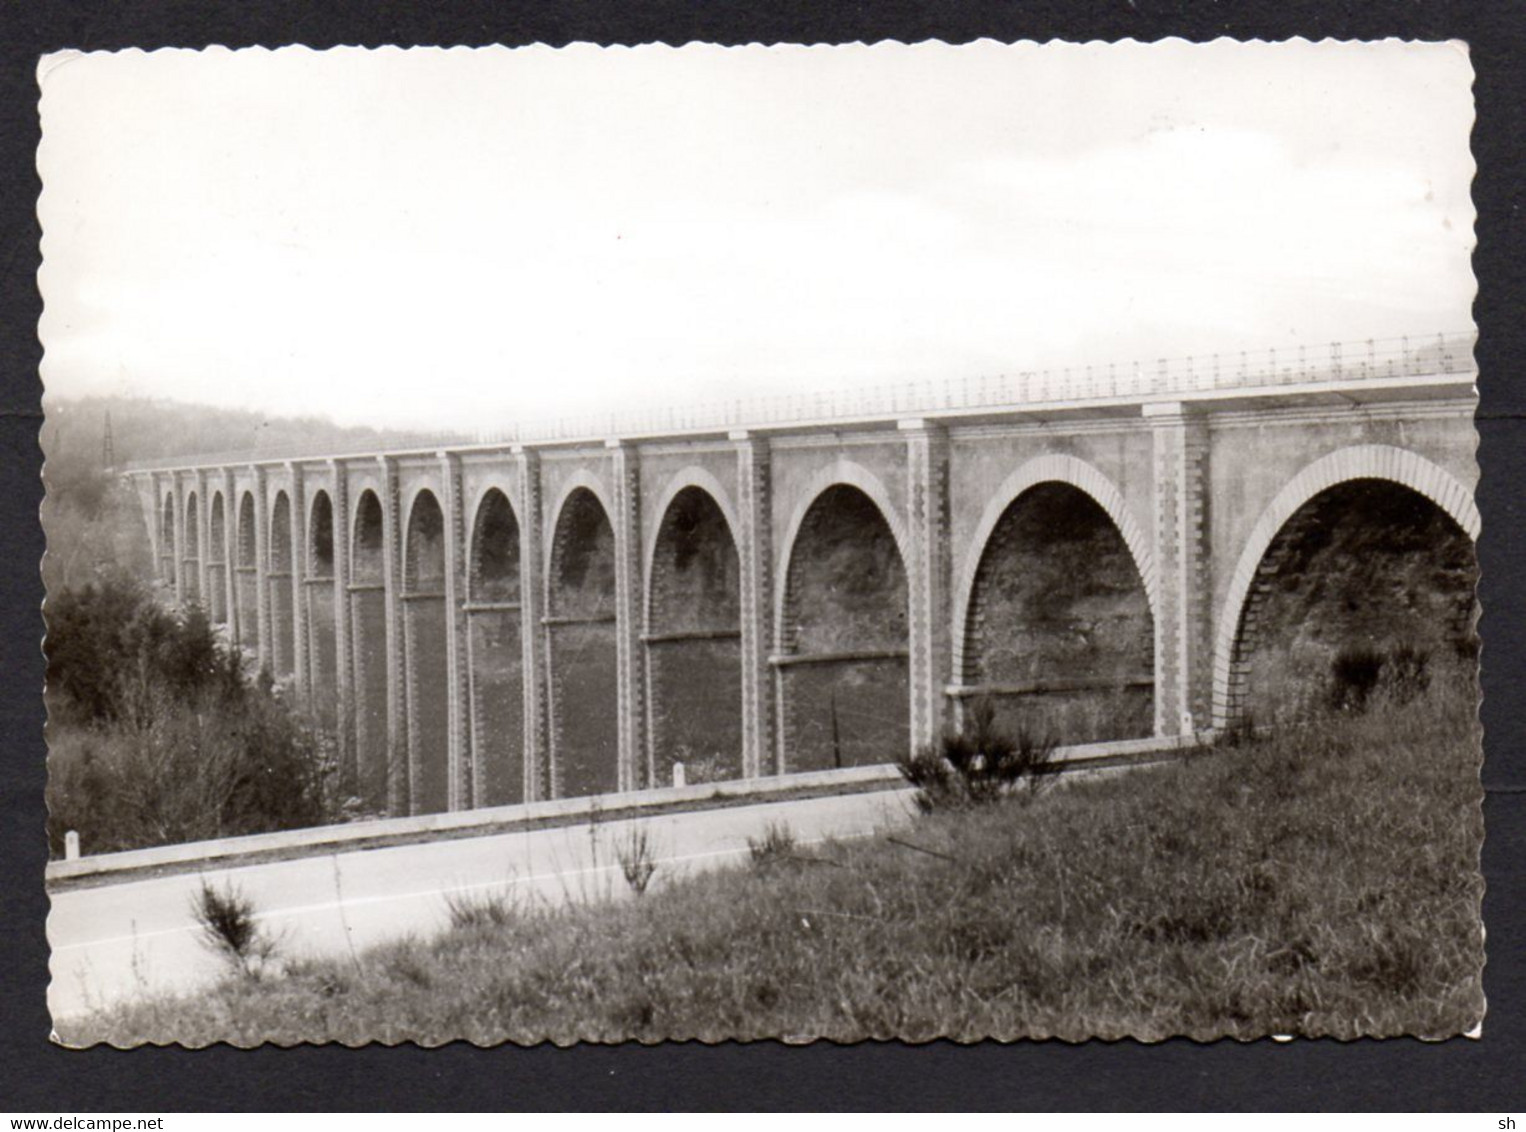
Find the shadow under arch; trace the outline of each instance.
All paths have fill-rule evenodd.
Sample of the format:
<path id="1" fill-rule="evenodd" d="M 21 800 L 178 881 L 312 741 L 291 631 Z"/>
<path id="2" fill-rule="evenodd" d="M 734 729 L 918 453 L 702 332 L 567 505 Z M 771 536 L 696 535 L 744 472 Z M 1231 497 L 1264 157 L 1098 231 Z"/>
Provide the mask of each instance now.
<path id="1" fill-rule="evenodd" d="M 615 582 L 615 535 L 608 508 L 598 495 L 591 476 L 584 482 L 567 483 L 559 500 L 547 553 L 545 630 L 548 658 L 549 728 L 552 796 L 571 797 L 614 792 L 619 788 L 618 659 Z"/>
<path id="2" fill-rule="evenodd" d="M 208 590 L 206 601 L 209 618 L 214 625 L 226 625 L 229 617 L 228 599 L 227 527 L 223 492 L 214 490 L 210 498 L 208 525 L 208 544 L 204 551 L 207 561 L 206 569 Z"/>
<path id="3" fill-rule="evenodd" d="M 962 702 L 975 695 L 989 699 L 1008 729 L 1026 728 L 1072 744 L 1149 736 L 1154 728 L 1154 566 L 1144 535 L 1117 488 L 1092 466 L 1066 454 L 1050 454 L 1028 461 L 1009 476 L 989 500 L 965 557 L 956 591 L 953 672 Z"/>
<path id="4" fill-rule="evenodd" d="M 649 752 L 654 785 L 671 782 L 674 763 L 684 763 L 686 781 L 697 782 L 739 778 L 742 774 L 740 562 L 733 519 L 709 486 L 696 481 L 693 471 L 675 478 L 664 496 L 648 554 L 645 635 Z"/>
<path id="5" fill-rule="evenodd" d="M 200 602 L 204 599 L 200 589 L 200 580 L 203 549 L 201 545 L 201 499 L 197 491 L 192 490 L 186 495 L 184 527 L 184 547 L 182 553 L 183 591 L 187 600 L 194 603 Z"/>
<path id="6" fill-rule="evenodd" d="M 384 812 L 394 808 L 393 773 L 388 732 L 389 704 L 387 610 L 385 587 L 385 518 L 377 492 L 367 487 L 356 495 L 349 526 L 351 575 L 345 598 L 349 601 L 350 653 L 353 672 L 353 719 L 348 722 L 354 737 L 354 776 L 360 800 L 369 812 Z"/>
<path id="7" fill-rule="evenodd" d="M 1471 546 L 1476 543 L 1482 520 L 1470 491 L 1444 469 L 1412 451 L 1386 445 L 1359 445 L 1340 449 L 1312 461 L 1288 482 L 1264 509 L 1246 540 L 1217 615 L 1213 659 L 1213 721 L 1215 728 L 1224 728 L 1239 719 L 1249 675 L 1249 655 L 1254 649 L 1256 595 L 1264 592 L 1281 566 L 1276 545 L 1298 535 L 1298 518 L 1334 488 L 1365 482 L 1398 486 L 1442 512 Z"/>
<path id="8" fill-rule="evenodd" d="M 335 533 L 334 510 L 329 493 L 320 487 L 309 497 L 306 536 L 305 575 L 298 580 L 297 594 L 305 626 L 306 660 L 311 711 L 321 727 L 332 732 L 338 722 L 337 704 L 339 699 L 335 587 Z"/>
<path id="9" fill-rule="evenodd" d="M 158 518 L 160 539 L 159 554 L 161 577 L 166 584 L 173 588 L 178 576 L 179 564 L 178 560 L 179 552 L 175 536 L 176 499 L 173 489 L 165 492 L 160 505 Z"/>
<path id="10" fill-rule="evenodd" d="M 490 485 L 479 497 L 472 520 L 468 548 L 465 609 L 468 688 L 472 743 L 472 802 L 476 807 L 517 803 L 528 797 L 525 762 L 524 648 L 520 525 L 510 498 L 502 487 Z"/>
<path id="11" fill-rule="evenodd" d="M 239 498 L 234 542 L 235 548 L 235 597 L 237 606 L 236 623 L 238 644 L 245 649 L 257 649 L 259 637 L 259 589 L 256 536 L 255 500 L 252 491 L 245 490 Z"/>
<path id="12" fill-rule="evenodd" d="M 452 779 L 449 736 L 451 726 L 446 586 L 445 516 L 435 493 L 427 487 L 413 493 L 404 528 L 402 583 L 400 597 L 403 609 L 403 648 L 410 811 L 416 814 L 444 812 L 451 807 Z"/>
<path id="13" fill-rule="evenodd" d="M 271 625 L 270 661 L 272 673 L 278 678 L 290 676 L 295 671 L 294 638 L 295 596 L 294 591 L 294 549 L 292 541 L 292 510 L 289 497 L 283 489 L 276 492 L 271 508 L 270 531 L 268 542 L 267 595 Z"/>
<path id="14" fill-rule="evenodd" d="M 779 769 L 783 772 L 892 762 L 908 751 L 910 728 L 907 581 L 903 540 L 885 509 L 886 493 L 873 481 L 878 500 L 858 483 L 834 479 L 803 499 L 787 540 L 777 606 L 776 639 L 780 651 L 772 658 L 779 704 Z"/>

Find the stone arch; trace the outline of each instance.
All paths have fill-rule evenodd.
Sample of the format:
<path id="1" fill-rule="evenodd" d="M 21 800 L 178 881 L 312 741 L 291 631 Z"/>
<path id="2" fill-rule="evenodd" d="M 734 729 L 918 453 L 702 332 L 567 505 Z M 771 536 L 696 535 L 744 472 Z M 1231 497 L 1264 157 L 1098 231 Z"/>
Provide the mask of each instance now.
<path id="1" fill-rule="evenodd" d="M 351 577 L 345 596 L 350 603 L 350 649 L 353 671 L 353 719 L 347 723 L 354 736 L 356 782 L 360 797 L 370 811 L 384 811 L 389 805 L 389 785 L 391 777 L 388 725 L 389 690 L 387 656 L 387 603 L 385 589 L 386 525 L 382 504 L 375 491 L 368 488 L 357 493 L 349 523 Z"/>
<path id="2" fill-rule="evenodd" d="M 691 470 L 677 477 L 664 494 L 648 550 L 645 632 L 649 753 L 655 783 L 671 781 L 674 763 L 684 762 L 687 781 L 714 781 L 742 776 L 740 562 L 733 518 L 711 489 L 714 479 Z"/>
<path id="3" fill-rule="evenodd" d="M 200 582 L 202 555 L 200 520 L 201 516 L 201 500 L 197 491 L 193 489 L 186 495 L 184 529 L 184 547 L 182 565 L 184 572 L 184 591 L 188 599 L 200 602 L 203 597 L 200 591 Z"/>
<path id="4" fill-rule="evenodd" d="M 672 474 L 650 512 L 660 518 L 648 535 L 644 549 L 643 560 L 649 578 L 656 548 L 661 532 L 661 517 L 665 517 L 676 496 L 689 489 L 704 491 L 716 505 L 734 542 L 740 526 L 739 518 L 726 488 L 710 471 L 697 465 L 689 465 Z M 650 584 L 645 599 L 650 606 Z"/>
<path id="5" fill-rule="evenodd" d="M 450 808 L 450 691 L 447 674 L 448 638 L 446 598 L 447 536 L 444 512 L 433 490 L 423 486 L 412 495 L 404 528 L 402 586 L 406 720 L 411 808 L 412 813 L 440 813 Z"/>
<path id="6" fill-rule="evenodd" d="M 358 493 L 353 508 L 350 524 L 352 582 L 381 583 L 384 578 L 385 552 L 385 516 L 379 497 L 374 490 L 367 488 Z"/>
<path id="7" fill-rule="evenodd" d="M 856 483 L 837 480 L 822 488 L 801 510 L 792 528 L 781 578 L 777 626 L 779 653 L 774 660 L 780 707 L 780 760 L 784 771 L 891 762 L 907 749 L 911 732 L 908 662 L 908 582 L 903 545 L 882 502 Z"/>
<path id="8" fill-rule="evenodd" d="M 214 491 L 211 495 L 208 524 L 208 545 L 205 551 L 207 562 L 207 607 L 212 624 L 223 625 L 228 622 L 227 594 L 228 590 L 227 533 L 224 498 L 222 491 Z"/>
<path id="9" fill-rule="evenodd" d="M 497 486 L 491 486 L 481 493 L 474 510 L 469 547 L 467 578 L 467 595 L 471 602 L 518 602 L 521 596 L 520 533 L 517 513 L 507 493 Z"/>
<path id="10" fill-rule="evenodd" d="M 259 566 L 257 562 L 255 500 L 252 491 L 245 490 L 239 497 L 234 538 L 236 617 L 238 643 L 244 648 L 253 649 L 258 647 Z"/>
<path id="11" fill-rule="evenodd" d="M 267 583 L 272 637 L 270 654 L 272 670 L 277 677 L 289 676 L 295 669 L 293 640 L 294 630 L 294 548 L 292 544 L 292 510 L 289 497 L 284 490 L 278 490 L 272 503 L 268 553 Z"/>
<path id="12" fill-rule="evenodd" d="M 1092 498 L 1112 520 L 1134 560 L 1148 599 L 1152 619 L 1157 613 L 1158 589 L 1157 571 L 1148 537 L 1118 488 L 1102 472 L 1089 463 L 1068 454 L 1052 453 L 1030 459 L 1010 474 L 989 498 L 967 548 L 954 591 L 953 672 L 964 671 L 967 616 L 981 559 L 995 529 L 1013 502 L 1025 492 L 1045 482 L 1061 482 L 1076 488 Z"/>
<path id="13" fill-rule="evenodd" d="M 307 628 L 305 635 L 312 708 L 323 727 L 332 729 L 337 721 L 338 682 L 337 677 L 337 626 L 335 592 L 335 517 L 331 497 L 325 489 L 319 488 L 309 497 L 306 530 L 305 576 L 300 579 L 297 589 Z"/>
<path id="14" fill-rule="evenodd" d="M 903 518 L 894 506 L 889 492 L 882 480 L 863 465 L 845 458 L 838 458 L 822 469 L 808 482 L 794 508 L 786 528 L 775 577 L 781 580 L 787 578 L 792 555 L 807 513 L 825 491 L 834 486 L 841 485 L 856 488 L 873 501 L 892 534 L 903 565 L 909 560 L 909 538 Z M 785 614 L 785 585 L 776 585 L 774 599 L 775 640 L 782 640 Z"/>
<path id="15" fill-rule="evenodd" d="M 616 791 L 619 786 L 618 705 L 618 632 L 615 595 L 616 545 L 610 510 L 598 494 L 592 477 L 576 476 L 565 486 L 556 509 L 546 577 L 546 620 L 552 785 L 553 796 L 582 796 Z"/>
<path id="16" fill-rule="evenodd" d="M 1404 487 L 1427 499 L 1454 522 L 1471 542 L 1476 543 L 1482 522 L 1471 492 L 1444 469 L 1412 451 L 1388 445 L 1356 445 L 1330 452 L 1307 465 L 1285 485 L 1265 508 L 1247 537 L 1217 616 L 1213 657 L 1213 726 L 1221 728 L 1233 721 L 1243 689 L 1244 667 L 1236 660 L 1237 644 L 1251 592 L 1269 550 L 1286 525 L 1305 505 L 1327 490 L 1357 480 L 1386 481 Z"/>
<path id="17" fill-rule="evenodd" d="M 591 494 L 607 517 L 613 517 L 612 498 L 602 477 L 585 468 L 576 468 L 569 472 L 560 487 L 552 506 L 545 511 L 551 519 L 552 538 L 545 540 L 543 570 L 549 595 L 551 568 L 555 554 L 555 532 L 559 529 L 564 512 L 569 502 L 581 489 Z"/>
<path id="18" fill-rule="evenodd" d="M 307 528 L 308 552 L 307 563 L 309 581 L 331 581 L 335 574 L 335 533 L 334 512 L 331 498 L 327 490 L 320 488 L 313 493 L 309 503 Z"/>
<path id="19" fill-rule="evenodd" d="M 518 803 L 526 798 L 525 766 L 524 649 L 521 561 L 521 534 L 517 515 L 508 494 L 499 486 L 490 486 L 480 494 L 474 510 L 469 543 L 466 591 L 467 665 L 472 741 L 473 801 L 478 807 Z"/>
<path id="20" fill-rule="evenodd" d="M 289 498 L 285 490 L 278 490 L 272 503 L 269 561 L 271 571 L 284 571 L 289 572 L 292 568 L 294 558 L 291 536 L 291 507 Z"/>
<path id="21" fill-rule="evenodd" d="M 1116 486 L 1095 467 L 1066 453 L 1051 453 L 1031 459 L 1012 472 L 988 500 L 963 559 L 954 592 L 952 671 L 957 686 L 988 697 L 1001 719 L 1020 711 L 1010 722 L 1036 727 L 1069 744 L 1148 736 L 1153 727 L 1155 570 L 1143 529 Z"/>
<path id="22" fill-rule="evenodd" d="M 246 490 L 241 495 L 238 508 L 235 554 L 237 565 L 241 568 L 255 568 L 257 563 L 256 558 L 256 537 L 255 502 L 253 492 Z"/>

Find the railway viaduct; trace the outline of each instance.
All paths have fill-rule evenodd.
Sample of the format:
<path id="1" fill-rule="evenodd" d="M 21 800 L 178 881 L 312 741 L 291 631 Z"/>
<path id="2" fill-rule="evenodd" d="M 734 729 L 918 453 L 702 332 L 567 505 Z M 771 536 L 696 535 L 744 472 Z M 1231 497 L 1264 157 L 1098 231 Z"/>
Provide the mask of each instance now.
<path id="1" fill-rule="evenodd" d="M 196 458 L 128 469 L 150 529 L 159 578 L 182 603 L 197 602 L 337 734 L 344 775 L 375 809 L 422 813 L 665 785 L 677 760 L 696 778 L 754 776 L 890 760 L 933 737 L 977 694 L 1011 712 L 1043 710 L 1065 741 L 1181 736 L 1225 726 L 1243 710 L 1262 601 L 1288 566 L 1285 543 L 1301 527 L 1365 521 L 1352 486 L 1376 487 L 1441 522 L 1470 548 L 1478 532 L 1471 336 L 1435 336 L 793 398 L 548 424 L 484 443 L 403 451 Z"/>

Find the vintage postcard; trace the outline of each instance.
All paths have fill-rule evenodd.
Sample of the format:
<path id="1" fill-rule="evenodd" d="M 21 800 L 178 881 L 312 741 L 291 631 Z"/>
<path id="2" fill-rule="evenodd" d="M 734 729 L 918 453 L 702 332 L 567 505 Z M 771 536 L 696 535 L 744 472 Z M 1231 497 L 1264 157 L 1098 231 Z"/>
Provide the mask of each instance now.
<path id="1" fill-rule="evenodd" d="M 40 61 L 45 403 L 50 1010 L 63 1045 L 644 1041 L 1476 1035 L 1484 1018 L 1477 600 L 1471 63 L 1462 43 L 1219 42 L 723 47 L 58 52 Z"/>

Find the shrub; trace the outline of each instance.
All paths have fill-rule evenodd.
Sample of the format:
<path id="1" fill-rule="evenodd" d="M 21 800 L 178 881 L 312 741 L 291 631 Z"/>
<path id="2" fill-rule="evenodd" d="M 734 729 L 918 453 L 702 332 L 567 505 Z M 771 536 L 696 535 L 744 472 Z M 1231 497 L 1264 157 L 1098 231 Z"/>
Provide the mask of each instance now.
<path id="1" fill-rule="evenodd" d="M 122 577 L 108 577 L 50 596 L 46 608 L 47 693 L 50 715 L 55 721 L 91 725 L 118 723 L 145 725 L 159 708 L 158 693 L 182 700 L 205 690 L 236 698 L 245 688 L 238 654 L 222 645 L 200 606 L 171 612 L 154 602 L 140 584 Z"/>
<path id="2" fill-rule="evenodd" d="M 794 833 L 786 823 L 769 822 L 761 839 L 748 838 L 747 842 L 752 866 L 760 871 L 770 870 L 794 858 L 796 843 Z"/>
<path id="3" fill-rule="evenodd" d="M 639 896 L 645 893 L 657 868 L 654 851 L 646 825 L 639 825 L 629 829 L 624 839 L 617 844 L 616 854 L 624 876 L 632 891 Z"/>
<path id="4" fill-rule="evenodd" d="M 203 878 L 200 890 L 192 897 L 192 911 L 202 932 L 203 941 L 226 960 L 238 973 L 256 978 L 273 957 L 276 949 L 275 941 L 258 925 L 252 901 L 229 883 L 220 891 Z"/>
<path id="5" fill-rule="evenodd" d="M 1350 648 L 1338 653 L 1332 663 L 1328 702 L 1335 711 L 1359 712 L 1367 710 L 1376 697 L 1398 704 L 1408 704 L 1427 693 L 1431 685 L 1430 653 L 1407 642 L 1387 651 L 1365 647 Z"/>
<path id="6" fill-rule="evenodd" d="M 246 680 L 238 654 L 221 642 L 199 609 L 172 612 L 157 605 L 141 587 L 116 579 L 61 593 L 50 601 L 47 645 L 49 724 L 48 833 L 53 854 L 61 855 L 66 830 L 79 830 L 85 852 L 96 853 L 322 824 L 336 816 L 332 751 L 273 694 L 267 682 Z"/>
<path id="7" fill-rule="evenodd" d="M 48 830 L 53 853 L 61 855 L 65 831 L 79 830 L 85 852 L 96 853 L 324 824 L 334 816 L 332 770 L 322 758 L 311 735 L 279 703 L 257 695 L 238 702 L 205 695 L 183 702 L 158 692 L 144 725 L 95 728 L 49 727 Z"/>
<path id="8" fill-rule="evenodd" d="M 963 809 L 993 802 L 1023 790 L 1035 795 L 1051 782 L 1059 767 L 1052 761 L 1057 744 L 1053 736 L 1021 727 L 1014 736 L 996 726 L 994 705 L 985 697 L 972 702 L 966 711 L 962 728 L 945 733 L 940 742 L 898 762 L 903 777 L 917 789 L 916 803 L 923 812 L 946 809 Z"/>
<path id="9" fill-rule="evenodd" d="M 1329 692 L 1329 706 L 1336 711 L 1364 711 L 1377 686 L 1386 660 L 1381 650 L 1359 646 L 1345 649 L 1338 653 L 1332 661 Z"/>
<path id="10" fill-rule="evenodd" d="M 1430 653 L 1406 643 L 1397 647 L 1388 657 L 1383 683 L 1385 689 L 1398 703 L 1405 704 L 1415 701 L 1427 693 L 1431 684 Z"/>
<path id="11" fill-rule="evenodd" d="M 483 891 L 452 891 L 444 894 L 450 924 L 453 929 L 460 930 L 479 928 L 500 928 L 508 926 L 514 920 L 519 909 L 510 889 Z"/>

